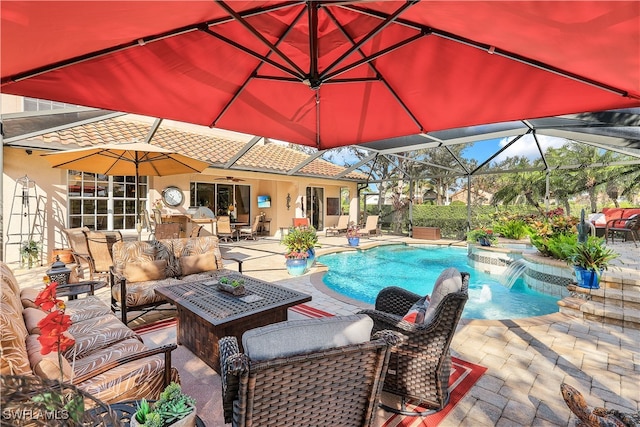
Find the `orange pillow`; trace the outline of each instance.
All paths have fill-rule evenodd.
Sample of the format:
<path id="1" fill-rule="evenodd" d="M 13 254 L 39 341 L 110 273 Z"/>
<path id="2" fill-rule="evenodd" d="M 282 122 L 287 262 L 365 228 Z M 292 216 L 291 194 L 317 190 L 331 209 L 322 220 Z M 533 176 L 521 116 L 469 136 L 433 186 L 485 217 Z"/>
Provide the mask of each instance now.
<path id="1" fill-rule="evenodd" d="M 167 260 L 156 260 L 152 261 L 139 263 L 126 263 L 124 270 L 124 276 L 128 282 L 139 282 L 155 280 L 161 280 L 166 278 L 166 274 Z"/>
<path id="2" fill-rule="evenodd" d="M 429 296 L 424 296 L 426 297 L 421 298 L 415 303 L 412 306 L 407 313 L 403 318 L 403 320 L 413 323 L 423 323 L 425 318 L 425 314 L 427 309 L 429 305 Z"/>
<path id="3" fill-rule="evenodd" d="M 203 272 L 217 270 L 217 266 L 215 256 L 212 252 L 207 252 L 200 254 L 180 257 L 179 262 L 181 270 L 183 276 Z"/>

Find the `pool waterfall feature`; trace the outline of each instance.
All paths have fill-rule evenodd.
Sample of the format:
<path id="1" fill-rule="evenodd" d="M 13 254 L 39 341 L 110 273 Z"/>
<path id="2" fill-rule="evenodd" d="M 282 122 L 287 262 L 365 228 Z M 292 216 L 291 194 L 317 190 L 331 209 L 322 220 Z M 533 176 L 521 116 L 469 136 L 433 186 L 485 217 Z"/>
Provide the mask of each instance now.
<path id="1" fill-rule="evenodd" d="M 556 296 L 562 298 L 568 297 L 571 293 L 567 290 L 567 286 L 575 281 L 575 272 L 565 262 L 546 257 L 540 256 L 534 247 L 525 243 L 516 242 L 487 247 L 473 244 L 468 244 L 468 261 L 471 266 L 494 276 L 504 278 L 503 285 L 510 287 L 509 283 L 513 284 L 518 277 L 513 276 L 521 276 L 525 284 L 530 288 L 548 295 Z"/>

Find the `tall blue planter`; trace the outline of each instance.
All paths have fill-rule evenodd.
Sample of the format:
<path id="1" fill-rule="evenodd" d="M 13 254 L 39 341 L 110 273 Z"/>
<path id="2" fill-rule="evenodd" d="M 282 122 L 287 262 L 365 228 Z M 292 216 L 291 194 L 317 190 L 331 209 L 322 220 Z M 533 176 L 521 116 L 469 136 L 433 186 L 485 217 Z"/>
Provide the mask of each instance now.
<path id="1" fill-rule="evenodd" d="M 599 276 L 595 270 L 585 269 L 578 266 L 574 266 L 577 282 L 579 287 L 590 289 L 599 289 Z M 602 275 L 602 270 L 598 273 Z"/>
<path id="2" fill-rule="evenodd" d="M 293 276 L 298 276 L 302 275 L 306 272 L 307 266 L 307 259 L 303 258 L 299 259 L 286 259 L 286 265 L 288 273 Z"/>
<path id="3" fill-rule="evenodd" d="M 347 237 L 349 246 L 357 246 L 359 245 L 360 237 Z"/>
<path id="4" fill-rule="evenodd" d="M 312 267 L 315 262 L 315 252 L 314 248 L 310 248 L 309 250 L 308 248 L 308 257 L 306 261 L 306 268 L 309 269 Z"/>

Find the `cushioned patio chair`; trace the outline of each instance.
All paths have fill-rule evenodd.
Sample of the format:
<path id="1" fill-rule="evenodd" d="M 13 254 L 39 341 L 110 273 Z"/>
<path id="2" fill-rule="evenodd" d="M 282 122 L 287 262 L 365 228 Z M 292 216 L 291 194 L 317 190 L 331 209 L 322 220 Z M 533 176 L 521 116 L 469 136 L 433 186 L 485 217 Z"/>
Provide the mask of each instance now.
<path id="1" fill-rule="evenodd" d="M 609 221 L 606 226 L 605 231 L 605 237 L 607 244 L 610 237 L 612 243 L 616 243 L 614 238 L 616 234 L 621 234 L 626 241 L 628 240 L 628 236 L 630 235 L 636 248 L 638 247 L 638 241 L 640 238 L 640 215 L 636 214 L 626 219 L 616 220 Z"/>
<path id="2" fill-rule="evenodd" d="M 236 337 L 225 337 L 219 340 L 223 407 L 225 422 L 238 426 L 359 426 L 371 426 L 374 419 L 391 346 L 397 344 L 402 336 L 389 331 L 380 332 L 370 339 L 373 322 L 365 315 L 352 315 L 327 318 L 286 321 L 250 330 L 243 334 L 241 352 Z"/>
<path id="3" fill-rule="evenodd" d="M 380 229 L 379 231 L 378 225 L 379 215 L 369 215 L 366 220 L 365 224 L 358 232 L 358 236 L 363 237 L 369 237 L 372 235 L 376 235 L 380 234 Z"/>
<path id="4" fill-rule="evenodd" d="M 301 217 L 303 218 L 294 218 L 292 219 L 292 223 L 294 228 L 298 227 L 303 228 L 309 227 L 310 223 L 309 218 L 305 217 Z"/>
<path id="5" fill-rule="evenodd" d="M 349 221 L 349 215 L 341 215 L 338 219 L 337 224 L 333 227 L 328 227 L 325 231 L 325 237 L 330 236 L 338 236 L 343 233 L 347 232 Z"/>
<path id="6" fill-rule="evenodd" d="M 380 291 L 375 301 L 375 310 L 365 310 L 360 312 L 370 316 L 374 322 L 373 332 L 384 330 L 392 330 L 404 334 L 408 339 L 392 351 L 388 371 L 385 378 L 384 391 L 401 397 L 401 409 L 383 406 L 384 410 L 410 415 L 426 415 L 443 409 L 449 399 L 448 387 L 451 368 L 451 358 L 449 348 L 468 296 L 469 274 L 453 268 L 448 268 L 442 272 L 435 285 L 428 306 L 423 305 L 424 297 L 397 287 L 388 287 Z M 430 410 L 423 413 L 405 411 L 405 404 L 407 399 L 426 407 Z M 416 308 L 424 314 L 424 319 L 417 319 L 419 323 L 408 320 Z"/>

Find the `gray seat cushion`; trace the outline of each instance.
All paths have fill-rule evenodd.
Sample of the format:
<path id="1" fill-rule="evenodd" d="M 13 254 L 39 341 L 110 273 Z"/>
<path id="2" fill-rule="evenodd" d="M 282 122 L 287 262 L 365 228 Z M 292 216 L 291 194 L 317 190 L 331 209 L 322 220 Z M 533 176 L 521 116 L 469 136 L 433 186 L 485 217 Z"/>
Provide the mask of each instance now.
<path id="1" fill-rule="evenodd" d="M 305 353 L 365 342 L 369 341 L 373 324 L 372 319 L 363 314 L 347 316 L 339 316 L 324 318 L 286 321 L 250 330 L 243 334 L 242 343 L 245 354 L 252 360 L 265 360 Z"/>

